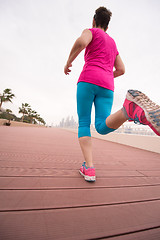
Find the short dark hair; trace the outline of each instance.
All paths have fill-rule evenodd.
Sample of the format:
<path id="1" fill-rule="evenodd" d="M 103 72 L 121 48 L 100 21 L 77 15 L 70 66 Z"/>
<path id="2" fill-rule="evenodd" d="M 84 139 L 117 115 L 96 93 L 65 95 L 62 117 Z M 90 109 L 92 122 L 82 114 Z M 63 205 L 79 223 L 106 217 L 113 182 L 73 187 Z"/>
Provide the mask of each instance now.
<path id="1" fill-rule="evenodd" d="M 99 25 L 102 29 L 103 27 L 105 31 L 106 30 L 110 21 L 111 15 L 112 17 L 112 13 L 111 11 L 104 7 L 99 7 L 95 12 L 94 18 L 97 28 Z"/>

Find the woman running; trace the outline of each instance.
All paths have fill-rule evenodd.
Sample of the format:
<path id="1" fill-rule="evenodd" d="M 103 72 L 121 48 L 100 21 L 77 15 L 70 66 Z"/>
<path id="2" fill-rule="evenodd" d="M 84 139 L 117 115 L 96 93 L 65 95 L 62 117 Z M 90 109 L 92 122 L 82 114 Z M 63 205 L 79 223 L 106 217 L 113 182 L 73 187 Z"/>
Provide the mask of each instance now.
<path id="1" fill-rule="evenodd" d="M 92 105 L 94 102 L 95 110 L 95 128 L 99 134 L 107 134 L 114 131 L 122 125 L 127 120 L 141 123 L 142 124 L 147 125 L 160 137 L 160 107 L 151 101 L 146 95 L 139 91 L 135 90 L 128 90 L 122 109 L 111 115 L 114 91 L 114 78 L 118 77 L 125 73 L 125 68 L 116 46 L 115 42 L 106 32 L 112 13 L 104 7 L 100 7 L 95 12 L 91 29 L 85 29 L 79 38 L 75 41 L 64 69 L 64 73 L 67 75 L 71 72 L 70 67 L 72 67 L 72 63 L 82 50 L 85 49 L 85 64 L 78 80 L 77 89 L 77 110 L 79 122 L 78 135 L 80 146 L 85 160 L 80 169 L 80 174 L 84 177 L 86 181 L 95 181 L 96 179 L 92 156 L 92 148 L 90 127 L 91 121 L 91 113 Z"/>

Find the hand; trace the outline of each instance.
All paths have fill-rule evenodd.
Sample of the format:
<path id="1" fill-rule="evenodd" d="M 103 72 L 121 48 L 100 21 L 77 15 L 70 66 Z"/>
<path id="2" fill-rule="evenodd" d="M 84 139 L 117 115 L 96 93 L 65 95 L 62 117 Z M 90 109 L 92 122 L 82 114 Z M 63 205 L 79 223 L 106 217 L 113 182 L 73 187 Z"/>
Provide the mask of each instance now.
<path id="1" fill-rule="evenodd" d="M 72 64 L 66 64 L 64 68 L 64 72 L 66 75 L 70 75 L 68 74 L 72 71 L 68 68 L 72 67 Z"/>

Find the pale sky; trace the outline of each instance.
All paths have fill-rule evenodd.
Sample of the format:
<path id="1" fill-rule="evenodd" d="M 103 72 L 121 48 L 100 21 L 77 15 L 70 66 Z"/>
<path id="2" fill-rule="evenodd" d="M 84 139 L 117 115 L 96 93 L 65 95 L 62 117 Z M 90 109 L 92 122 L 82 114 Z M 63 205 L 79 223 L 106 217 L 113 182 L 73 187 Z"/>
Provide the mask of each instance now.
<path id="1" fill-rule="evenodd" d="M 29 103 L 33 110 L 37 111 L 49 125 L 58 123 L 63 117 L 72 116 L 77 120 L 76 107 L 76 84 L 84 63 L 84 50 L 73 63 L 71 75 L 67 76 L 63 73 L 63 69 L 71 48 L 74 42 L 80 35 L 83 29 L 92 27 L 92 19 L 95 11 L 99 6 L 104 6 L 110 9 L 113 15 L 107 33 L 114 38 L 121 57 L 124 62 L 126 69 L 125 75 L 115 79 L 115 95 L 114 99 L 113 112 L 121 108 L 128 89 L 137 89 L 142 91 L 158 104 L 160 104 L 160 29 L 159 25 L 160 21 L 160 0 L 105 0 L 83 0 L 79 1 L 73 0 L 0 0 L 0 93 L 6 88 L 11 88 L 16 97 L 13 101 L 13 104 L 7 103 L 2 106 L 4 108 L 10 108 L 18 117 L 18 110 L 22 103 Z"/>

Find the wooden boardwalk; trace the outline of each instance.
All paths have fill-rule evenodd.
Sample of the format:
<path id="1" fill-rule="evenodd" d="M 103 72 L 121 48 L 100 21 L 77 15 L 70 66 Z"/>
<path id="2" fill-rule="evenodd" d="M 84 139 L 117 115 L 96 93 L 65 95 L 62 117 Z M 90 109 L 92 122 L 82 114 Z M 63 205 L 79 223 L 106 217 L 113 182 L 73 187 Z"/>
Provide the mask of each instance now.
<path id="1" fill-rule="evenodd" d="M 97 139 L 93 139 L 93 150 L 97 179 L 96 183 L 86 183 L 78 171 L 82 163 L 83 159 L 78 143 L 76 134 L 68 131 L 59 129 L 43 128 L 0 127 L 0 240 L 56 240 L 60 239 L 75 240 L 97 239 L 122 240 L 160 240 L 160 154 L 155 153 Z"/>

